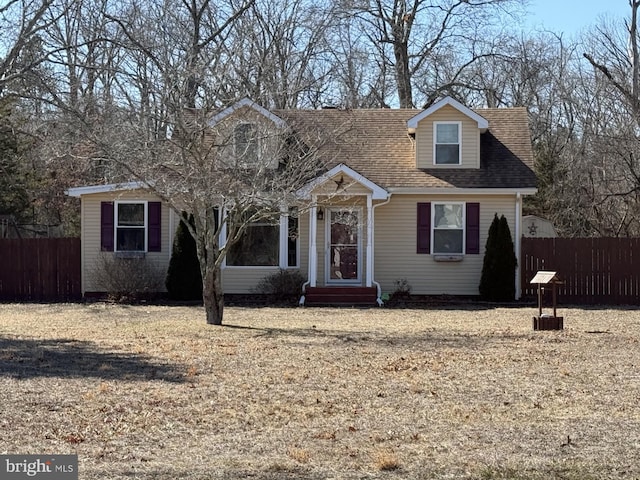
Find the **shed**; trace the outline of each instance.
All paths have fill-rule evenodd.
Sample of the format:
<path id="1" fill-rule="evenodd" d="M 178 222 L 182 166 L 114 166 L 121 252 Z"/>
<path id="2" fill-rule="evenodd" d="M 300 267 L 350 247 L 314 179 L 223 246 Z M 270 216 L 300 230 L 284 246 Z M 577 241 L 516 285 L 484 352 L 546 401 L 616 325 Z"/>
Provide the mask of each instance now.
<path id="1" fill-rule="evenodd" d="M 555 229 L 551 221 L 545 219 L 534 215 L 528 215 L 522 217 L 522 231 L 524 237 L 537 238 L 553 238 L 557 237 Z"/>

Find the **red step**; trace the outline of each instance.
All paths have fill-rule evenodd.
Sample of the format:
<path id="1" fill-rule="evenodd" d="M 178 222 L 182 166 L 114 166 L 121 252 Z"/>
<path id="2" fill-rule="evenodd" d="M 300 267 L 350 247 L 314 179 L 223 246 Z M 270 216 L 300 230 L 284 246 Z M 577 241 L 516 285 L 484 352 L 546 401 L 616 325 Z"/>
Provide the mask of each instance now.
<path id="1" fill-rule="evenodd" d="M 376 287 L 350 287 L 343 286 L 339 287 L 306 287 L 304 306 L 377 306 L 377 291 Z"/>

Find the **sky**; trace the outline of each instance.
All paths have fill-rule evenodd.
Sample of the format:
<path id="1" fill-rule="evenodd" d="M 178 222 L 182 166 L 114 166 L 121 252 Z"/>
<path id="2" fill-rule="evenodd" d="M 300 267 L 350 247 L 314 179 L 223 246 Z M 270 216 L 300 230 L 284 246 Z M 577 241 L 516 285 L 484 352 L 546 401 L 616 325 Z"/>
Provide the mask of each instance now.
<path id="1" fill-rule="evenodd" d="M 581 30 L 590 26 L 597 22 L 598 18 L 604 15 L 615 19 L 627 18 L 630 13 L 629 0 L 529 0 L 528 10 L 529 14 L 525 23 L 532 28 L 544 28 L 556 32 L 563 32 L 568 37 L 579 34 Z"/>

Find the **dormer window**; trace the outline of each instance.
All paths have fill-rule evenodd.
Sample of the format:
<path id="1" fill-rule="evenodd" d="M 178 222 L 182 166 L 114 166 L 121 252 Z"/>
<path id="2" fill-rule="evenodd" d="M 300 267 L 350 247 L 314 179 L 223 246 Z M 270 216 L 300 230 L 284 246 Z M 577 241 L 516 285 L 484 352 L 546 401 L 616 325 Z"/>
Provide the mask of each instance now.
<path id="1" fill-rule="evenodd" d="M 235 154 L 238 164 L 250 165 L 257 163 L 259 150 L 259 147 L 256 124 L 252 123 L 239 123 L 234 130 L 234 144 Z"/>
<path id="2" fill-rule="evenodd" d="M 461 122 L 434 122 L 434 165 L 461 165 Z"/>

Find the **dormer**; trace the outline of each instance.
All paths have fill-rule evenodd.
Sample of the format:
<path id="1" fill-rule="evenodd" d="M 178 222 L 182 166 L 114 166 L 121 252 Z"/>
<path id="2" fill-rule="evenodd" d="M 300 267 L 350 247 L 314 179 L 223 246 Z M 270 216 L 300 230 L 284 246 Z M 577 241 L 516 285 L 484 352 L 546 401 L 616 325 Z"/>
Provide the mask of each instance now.
<path id="1" fill-rule="evenodd" d="M 480 135 L 488 129 L 488 121 L 464 105 L 450 97 L 445 97 L 410 119 L 407 123 L 409 134 L 415 137 L 415 151 L 416 167 L 422 169 L 440 169 L 445 168 L 480 169 Z"/>
<path id="2" fill-rule="evenodd" d="M 227 165 L 245 168 L 253 168 L 259 166 L 270 168 L 277 168 L 282 144 L 282 134 L 287 128 L 286 122 L 276 115 L 247 98 L 244 98 L 213 116 L 208 122 L 208 126 L 213 132 L 215 144 L 222 148 L 222 155 Z"/>

